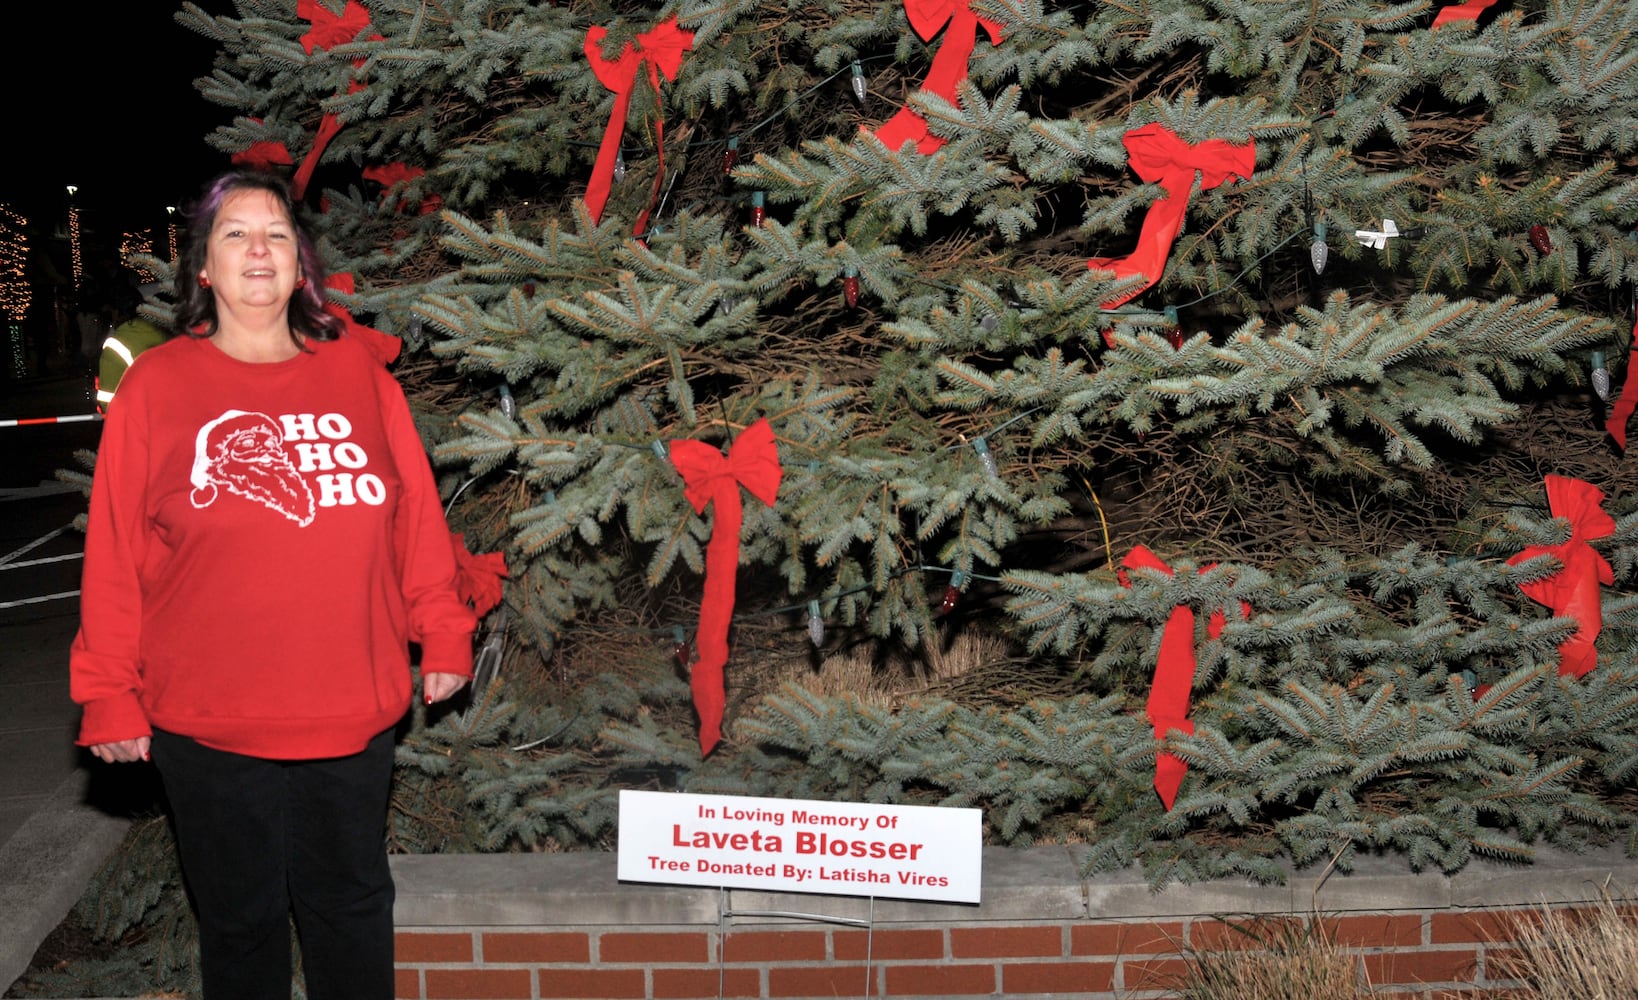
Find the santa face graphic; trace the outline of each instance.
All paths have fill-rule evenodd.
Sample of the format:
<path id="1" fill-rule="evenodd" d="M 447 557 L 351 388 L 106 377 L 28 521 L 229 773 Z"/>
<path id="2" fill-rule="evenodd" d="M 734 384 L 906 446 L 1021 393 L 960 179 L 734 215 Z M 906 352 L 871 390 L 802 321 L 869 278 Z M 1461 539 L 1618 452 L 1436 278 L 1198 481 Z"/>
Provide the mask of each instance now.
<path id="1" fill-rule="evenodd" d="M 194 488 L 189 498 L 196 509 L 208 508 L 217 498 L 219 487 L 278 512 L 304 528 L 315 518 L 315 501 L 311 490 L 283 448 L 283 435 L 278 422 L 265 414 L 230 409 L 199 429 L 190 480 Z"/>

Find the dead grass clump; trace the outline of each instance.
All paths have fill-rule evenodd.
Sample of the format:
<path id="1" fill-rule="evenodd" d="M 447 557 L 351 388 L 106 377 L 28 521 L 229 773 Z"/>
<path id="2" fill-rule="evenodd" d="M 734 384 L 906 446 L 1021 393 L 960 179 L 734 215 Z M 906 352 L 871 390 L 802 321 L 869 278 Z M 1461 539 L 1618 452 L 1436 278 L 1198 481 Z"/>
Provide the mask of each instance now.
<path id="1" fill-rule="evenodd" d="M 1184 1000 L 1364 1000 L 1372 995 L 1358 957 L 1336 942 L 1317 922 L 1279 921 L 1231 925 L 1234 930 L 1253 938 L 1242 948 L 1218 951 L 1192 951 L 1179 991 Z"/>
<path id="2" fill-rule="evenodd" d="M 1630 1000 L 1638 996 L 1638 916 L 1631 908 L 1617 903 L 1606 890 L 1594 907 L 1572 911 L 1543 909 L 1513 923 L 1514 939 L 1510 948 L 1500 949 L 1493 946 L 1487 959 L 1487 979 L 1512 980 L 1519 991 L 1508 994 L 1530 1000 Z"/>

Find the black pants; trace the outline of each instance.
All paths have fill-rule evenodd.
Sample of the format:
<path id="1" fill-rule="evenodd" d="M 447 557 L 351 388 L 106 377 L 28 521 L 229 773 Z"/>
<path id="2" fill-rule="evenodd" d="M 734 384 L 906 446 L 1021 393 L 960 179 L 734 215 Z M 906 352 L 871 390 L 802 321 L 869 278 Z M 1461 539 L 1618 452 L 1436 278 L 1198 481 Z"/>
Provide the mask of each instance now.
<path id="1" fill-rule="evenodd" d="M 183 872 L 199 918 L 204 1000 L 290 1000 L 292 976 L 290 917 L 294 913 L 309 1000 L 393 1000 L 393 888 L 385 850 L 385 824 L 393 755 L 392 731 L 377 735 L 362 753 L 342 758 L 301 761 L 274 761 L 214 750 L 175 734 L 154 732 L 151 752 L 172 808 Z"/>

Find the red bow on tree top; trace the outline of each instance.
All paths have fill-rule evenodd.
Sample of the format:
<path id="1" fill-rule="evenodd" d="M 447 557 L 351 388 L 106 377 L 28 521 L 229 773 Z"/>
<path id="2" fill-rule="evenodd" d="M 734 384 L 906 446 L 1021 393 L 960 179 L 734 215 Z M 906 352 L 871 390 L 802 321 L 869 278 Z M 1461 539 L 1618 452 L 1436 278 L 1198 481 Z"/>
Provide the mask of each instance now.
<path id="1" fill-rule="evenodd" d="M 614 61 L 602 56 L 601 44 L 607 33 L 606 27 L 594 26 L 588 30 L 583 48 L 597 78 L 617 96 L 601 143 L 584 199 L 593 222 L 599 221 L 610 192 L 617 154 L 639 68 L 646 68 L 649 81 L 658 95 L 661 73 L 671 82 L 680 70 L 683 53 L 692 48 L 693 33 L 680 30 L 674 16 L 625 45 Z M 663 120 L 656 120 L 656 139 L 658 166 L 650 207 L 657 195 L 664 173 Z M 645 232 L 650 209 L 646 209 L 638 215 L 634 233 Z"/>
<path id="2" fill-rule="evenodd" d="M 1181 604 L 1174 607 L 1165 626 L 1146 711 L 1157 741 L 1176 729 L 1192 736 L 1195 725 L 1187 718 L 1196 666 L 1194 643 L 1195 614 L 1191 608 Z M 1166 809 L 1170 812 L 1187 770 L 1187 764 L 1173 753 L 1157 752 L 1154 786 Z M 1174 571 L 1143 545 L 1137 545 L 1122 561 L 1122 568 L 1117 574 L 1123 586 L 1130 588 L 1125 568 L 1153 569 L 1170 576 Z M 1226 615 L 1218 608 L 1208 619 L 1207 635 L 1213 639 L 1219 638 L 1226 623 Z M 1250 616 L 1249 604 L 1241 602 L 1242 616 Z M 1215 564 L 1200 567 L 1201 574 L 1211 570 Z"/>
<path id="3" fill-rule="evenodd" d="M 335 15 L 316 0 L 297 0 L 297 15 L 313 24 L 312 28 L 299 39 L 309 56 L 316 50 L 328 50 L 337 45 L 353 41 L 370 26 L 368 11 L 355 0 L 348 1 L 341 15 Z M 292 194 L 298 200 L 302 198 L 321 157 L 330 142 L 343 126 L 335 113 L 326 111 L 322 115 L 311 147 L 292 177 Z M 348 94 L 355 93 L 364 87 L 357 79 L 349 82 Z M 363 66 L 363 59 L 353 61 L 354 68 Z M 383 37 L 376 33 L 372 39 Z"/>
<path id="4" fill-rule="evenodd" d="M 1118 258 L 1093 258 L 1088 261 L 1088 269 L 1114 271 L 1120 278 L 1143 276 L 1147 282 L 1102 304 L 1111 310 L 1127 302 L 1159 281 L 1174 242 L 1181 230 L 1195 176 L 1198 171 L 1202 191 L 1217 187 L 1233 176 L 1250 178 L 1254 170 L 1255 152 L 1254 143 L 1232 144 L 1224 140 L 1211 140 L 1193 146 L 1162 125 L 1155 122 L 1129 131 L 1123 136 L 1131 167 L 1145 182 L 1161 184 L 1166 195 L 1150 205 L 1141 227 L 1137 248 L 1129 256 Z"/>
<path id="5" fill-rule="evenodd" d="M 1519 586 L 1528 597 L 1550 608 L 1556 617 L 1568 617 L 1580 622 L 1580 628 L 1560 646 L 1559 674 L 1580 678 L 1597 666 L 1596 638 L 1602 627 L 1600 584 L 1614 584 L 1612 566 L 1588 543 L 1615 533 L 1615 520 L 1602 509 L 1603 491 L 1582 480 L 1549 474 L 1544 480 L 1552 514 L 1569 522 L 1572 534 L 1565 542 L 1551 546 L 1530 546 L 1508 560 L 1508 565 L 1516 565 L 1539 555 L 1550 554 L 1560 561 L 1562 569 L 1545 578 Z"/>
<path id="6" fill-rule="evenodd" d="M 980 16 L 971 11 L 968 0 L 905 0 L 905 9 L 912 28 L 924 41 L 929 41 L 948 23 L 944 42 L 935 56 L 927 76 L 920 87 L 922 91 L 938 95 L 952 105 L 958 104 L 957 87 L 966 78 L 979 26 L 985 29 L 993 46 L 1002 41 L 1001 24 Z M 908 106 L 904 106 L 876 132 L 878 138 L 891 149 L 898 150 L 905 141 L 914 141 L 919 152 L 931 155 L 947 141 L 930 133 L 925 118 Z"/>
<path id="7" fill-rule="evenodd" d="M 299 39 L 303 47 L 310 56 L 315 50 L 326 50 L 355 40 L 359 34 L 371 25 L 369 12 L 356 0 L 348 0 L 341 15 L 334 14 L 316 0 L 297 0 L 297 16 L 311 23 L 312 28 Z"/>
<path id="8" fill-rule="evenodd" d="M 690 685 L 700 722 L 699 740 L 703 757 L 718 743 L 725 702 L 723 667 L 728 656 L 727 633 L 733 611 L 742 519 L 741 485 L 768 505 L 773 506 L 782 475 L 774 434 L 765 417 L 745 428 L 726 455 L 711 445 L 696 440 L 674 440 L 669 443 L 669 457 L 684 479 L 686 497 L 697 513 L 703 514 L 707 505 L 715 504 L 715 522 L 707 548 L 705 580 L 698 627 L 699 658 L 691 670 Z"/>
<path id="9" fill-rule="evenodd" d="M 400 353 L 402 344 L 399 338 L 357 322 L 347 310 L 334 302 L 326 301 L 324 307 L 326 311 L 342 319 L 345 324 L 347 334 L 359 340 L 384 366 L 392 363 Z M 354 294 L 355 286 L 353 275 L 348 272 L 329 275 L 325 280 L 325 286 L 348 295 Z"/>

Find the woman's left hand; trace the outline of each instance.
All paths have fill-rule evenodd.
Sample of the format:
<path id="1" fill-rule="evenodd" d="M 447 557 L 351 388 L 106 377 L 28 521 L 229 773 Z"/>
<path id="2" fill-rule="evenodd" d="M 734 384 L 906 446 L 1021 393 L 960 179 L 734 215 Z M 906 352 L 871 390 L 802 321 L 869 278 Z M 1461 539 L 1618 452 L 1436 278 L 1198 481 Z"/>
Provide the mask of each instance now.
<path id="1" fill-rule="evenodd" d="M 423 692 L 425 704 L 429 705 L 446 700 L 458 692 L 467 682 L 468 678 L 460 675 L 436 672 L 423 674 L 422 679 Z"/>

